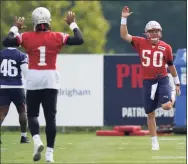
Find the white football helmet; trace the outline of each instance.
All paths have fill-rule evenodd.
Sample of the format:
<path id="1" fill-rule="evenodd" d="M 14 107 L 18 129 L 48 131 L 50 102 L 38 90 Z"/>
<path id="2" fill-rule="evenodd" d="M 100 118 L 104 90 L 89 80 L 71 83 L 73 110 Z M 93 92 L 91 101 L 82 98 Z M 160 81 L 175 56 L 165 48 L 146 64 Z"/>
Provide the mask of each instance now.
<path id="1" fill-rule="evenodd" d="M 158 41 L 162 36 L 162 28 L 160 24 L 156 21 L 150 21 L 146 24 L 145 29 L 145 33 L 148 39 L 151 39 L 153 41 Z"/>
<path id="2" fill-rule="evenodd" d="M 50 14 L 49 10 L 43 7 L 39 7 L 35 9 L 32 13 L 32 19 L 34 27 L 35 29 L 36 25 L 44 23 L 46 23 L 50 25 L 51 18 L 51 14 Z"/>

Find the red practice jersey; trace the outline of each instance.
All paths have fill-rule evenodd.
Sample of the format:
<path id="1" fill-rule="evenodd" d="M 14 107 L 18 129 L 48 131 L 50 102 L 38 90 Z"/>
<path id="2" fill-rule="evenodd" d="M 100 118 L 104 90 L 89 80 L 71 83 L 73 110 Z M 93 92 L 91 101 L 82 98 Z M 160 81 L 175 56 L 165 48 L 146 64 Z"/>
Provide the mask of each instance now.
<path id="1" fill-rule="evenodd" d="M 158 77 L 162 77 L 167 76 L 167 70 L 165 67 L 165 66 L 168 62 L 173 61 L 172 49 L 171 46 L 166 43 L 162 41 L 158 41 L 160 42 L 156 45 L 154 47 L 151 42 L 147 39 L 142 37 L 133 36 L 132 38 L 132 42 L 133 46 L 136 50 L 139 55 L 142 67 L 143 77 L 143 79 L 154 79 Z"/>
<path id="2" fill-rule="evenodd" d="M 27 32 L 23 33 L 17 37 L 19 44 L 24 48 L 28 55 L 29 59 L 29 69 L 42 70 L 55 70 L 56 68 L 56 61 L 57 55 L 60 51 L 63 46 L 64 45 L 65 45 L 67 40 L 69 36 L 70 35 L 59 32 L 54 32 L 49 31 L 45 32 Z"/>

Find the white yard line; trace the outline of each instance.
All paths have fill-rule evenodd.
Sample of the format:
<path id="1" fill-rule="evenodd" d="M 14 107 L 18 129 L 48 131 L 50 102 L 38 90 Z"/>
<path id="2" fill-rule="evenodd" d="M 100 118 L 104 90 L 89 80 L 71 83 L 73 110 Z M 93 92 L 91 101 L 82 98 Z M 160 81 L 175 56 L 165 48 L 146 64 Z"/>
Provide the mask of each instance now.
<path id="1" fill-rule="evenodd" d="M 185 143 L 186 139 L 178 138 L 173 138 L 161 137 L 163 138 L 159 137 L 158 140 L 167 141 L 176 141 L 174 140 L 179 141 L 184 141 Z"/>
<path id="2" fill-rule="evenodd" d="M 153 156 L 152 159 L 186 159 L 186 156 Z"/>
<path id="3" fill-rule="evenodd" d="M 159 161 L 140 161 L 136 162 L 130 161 L 124 160 L 126 161 L 107 161 L 103 162 L 97 161 L 99 162 L 95 161 L 97 162 L 93 161 L 92 163 L 92 161 L 84 162 L 54 162 L 54 164 L 63 164 L 61 163 L 66 164 L 158 164 L 159 162 Z M 186 161 L 176 161 L 172 162 L 171 160 L 170 164 L 186 164 Z M 12 162 L 15 164 L 24 164 L 27 162 Z M 169 164 L 169 161 L 164 162 L 164 161 L 161 162 L 160 160 L 160 163 L 161 164 Z M 26 163 L 28 164 L 32 164 L 34 163 L 28 162 Z M 38 163 L 42 163 L 44 162 L 40 162 Z M 7 163 L 6 161 L 5 163 Z"/>

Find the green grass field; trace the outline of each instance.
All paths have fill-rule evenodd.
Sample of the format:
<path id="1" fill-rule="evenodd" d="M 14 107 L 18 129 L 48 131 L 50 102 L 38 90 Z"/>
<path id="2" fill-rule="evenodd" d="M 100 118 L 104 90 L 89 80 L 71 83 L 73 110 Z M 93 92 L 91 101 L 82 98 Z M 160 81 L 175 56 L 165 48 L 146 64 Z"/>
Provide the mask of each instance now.
<path id="1" fill-rule="evenodd" d="M 92 163 L 100 163 L 98 164 L 106 163 L 117 164 L 115 163 L 130 164 L 186 164 L 186 136 L 163 136 L 159 137 L 159 141 L 161 150 L 154 152 L 151 151 L 151 144 L 149 136 L 141 137 L 134 137 L 130 136 L 120 137 L 100 137 L 95 135 L 95 133 L 89 133 L 64 134 L 58 133 L 57 137 L 54 157 L 55 163 L 59 163 L 63 164 L 70 163 L 83 163 L 87 164 Z M 33 143 L 27 144 L 19 144 L 20 137 L 20 133 L 8 132 L 4 132 L 1 137 L 2 137 L 1 154 L 1 163 L 24 163 L 22 164 L 32 163 Z M 45 163 L 44 160 L 45 151 L 43 151 L 41 162 L 34 162 L 37 163 Z M 46 135 L 42 134 L 42 139 L 45 144 L 45 136 Z"/>

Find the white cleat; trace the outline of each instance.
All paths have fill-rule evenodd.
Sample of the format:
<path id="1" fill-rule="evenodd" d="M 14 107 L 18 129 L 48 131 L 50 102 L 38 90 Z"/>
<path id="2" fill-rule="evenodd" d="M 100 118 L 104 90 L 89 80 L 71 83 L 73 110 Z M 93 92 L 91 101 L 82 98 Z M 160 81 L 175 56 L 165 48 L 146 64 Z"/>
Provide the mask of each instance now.
<path id="1" fill-rule="evenodd" d="M 52 163 L 54 162 L 53 156 L 53 153 L 51 153 L 47 152 L 45 156 L 45 158 L 46 160 L 44 161 Z"/>
<path id="2" fill-rule="evenodd" d="M 41 153 L 44 149 L 44 146 L 42 142 L 39 144 L 34 144 L 34 150 L 33 157 L 33 161 L 39 161 L 41 158 Z"/>
<path id="3" fill-rule="evenodd" d="M 152 151 L 157 151 L 161 148 L 159 148 L 159 144 L 157 143 L 152 143 Z"/>

